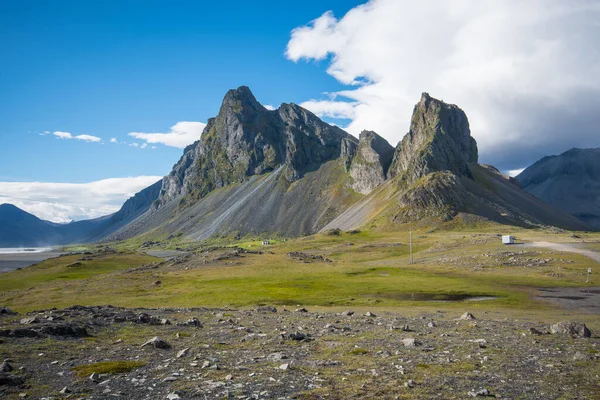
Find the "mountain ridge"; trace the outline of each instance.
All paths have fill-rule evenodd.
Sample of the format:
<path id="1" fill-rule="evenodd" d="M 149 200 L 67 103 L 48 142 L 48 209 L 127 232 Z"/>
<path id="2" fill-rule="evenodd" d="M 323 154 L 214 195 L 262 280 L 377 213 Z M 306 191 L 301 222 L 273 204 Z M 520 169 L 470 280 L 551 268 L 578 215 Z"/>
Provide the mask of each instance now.
<path id="1" fill-rule="evenodd" d="M 555 207 L 574 216 L 600 230 L 600 148 L 588 149 L 573 148 L 558 155 L 547 156 L 542 158 L 520 173 L 516 178 L 525 190 Z"/>

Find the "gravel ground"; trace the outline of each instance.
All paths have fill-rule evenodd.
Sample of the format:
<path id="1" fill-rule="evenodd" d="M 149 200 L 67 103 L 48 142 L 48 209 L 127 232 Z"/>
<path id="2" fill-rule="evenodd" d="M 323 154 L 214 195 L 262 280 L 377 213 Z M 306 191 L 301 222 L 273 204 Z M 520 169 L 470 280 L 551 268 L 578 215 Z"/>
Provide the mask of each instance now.
<path id="1" fill-rule="evenodd" d="M 6 360 L 0 371 L 0 398 L 173 399 L 381 399 L 415 398 L 464 399 L 473 397 L 511 399 L 598 399 L 600 395 L 600 339 L 594 331 L 589 338 L 583 326 L 564 324 L 553 329 L 552 324 L 509 319 L 498 311 L 473 316 L 452 311 L 441 311 L 410 317 L 399 312 L 319 312 L 302 308 L 285 309 L 265 306 L 250 310 L 218 309 L 136 309 L 75 306 L 62 310 L 47 310 L 21 315 L 0 312 L 0 360 Z M 77 376 L 77 366 L 85 369 Z M 567 333 L 549 333 L 558 329 Z"/>

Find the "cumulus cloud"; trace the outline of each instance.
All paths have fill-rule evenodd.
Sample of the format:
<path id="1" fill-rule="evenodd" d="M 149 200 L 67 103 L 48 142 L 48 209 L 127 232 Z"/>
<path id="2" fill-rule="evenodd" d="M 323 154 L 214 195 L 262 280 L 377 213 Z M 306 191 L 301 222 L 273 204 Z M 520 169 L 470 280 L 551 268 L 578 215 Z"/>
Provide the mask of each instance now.
<path id="1" fill-rule="evenodd" d="M 0 203 L 10 203 L 43 219 L 59 223 L 98 217 L 116 212 L 121 207 L 125 200 L 141 190 L 163 178 L 159 176 L 137 176 L 139 177 L 113 178 L 79 184 L 71 183 L 25 182 L 0 182 Z"/>
<path id="2" fill-rule="evenodd" d="M 271 110 L 272 111 L 277 109 L 278 108 L 270 104 L 265 104 L 262 106 L 268 110 Z"/>
<path id="3" fill-rule="evenodd" d="M 98 143 L 102 141 L 102 139 L 98 137 L 86 134 L 82 134 L 74 136 L 69 132 L 57 131 L 53 132 L 54 137 L 55 136 L 59 139 L 74 139 L 89 142 Z"/>
<path id="4" fill-rule="evenodd" d="M 346 128 L 354 135 L 367 128 L 377 131 L 395 145 L 408 130 L 412 108 L 424 91 L 447 102 L 457 104 L 468 114 L 473 135 L 479 142 L 481 161 L 493 164 L 503 170 L 520 168 L 547 154 L 559 153 L 571 147 L 600 147 L 600 112 L 600 54 L 597 43 L 600 36 L 600 2 L 591 0 L 572 2 L 549 0 L 487 2 L 478 0 L 432 1 L 373 0 L 351 10 L 339 20 L 329 11 L 311 22 L 292 31 L 285 55 L 291 60 L 324 60 L 328 66 L 327 73 L 349 88 L 320 100 L 312 100 L 302 104 L 319 115 L 352 119 Z"/>
<path id="5" fill-rule="evenodd" d="M 201 122 L 185 121 L 181 121 L 172 126 L 169 132 L 163 133 L 154 133 L 132 132 L 128 134 L 128 135 L 137 139 L 143 140 L 150 144 L 161 144 L 172 147 L 180 148 L 184 148 L 195 141 L 200 139 L 201 134 L 206 124 Z"/>
<path id="6" fill-rule="evenodd" d="M 117 143 L 117 139 L 115 138 L 111 138 L 110 141 L 110 143 Z"/>

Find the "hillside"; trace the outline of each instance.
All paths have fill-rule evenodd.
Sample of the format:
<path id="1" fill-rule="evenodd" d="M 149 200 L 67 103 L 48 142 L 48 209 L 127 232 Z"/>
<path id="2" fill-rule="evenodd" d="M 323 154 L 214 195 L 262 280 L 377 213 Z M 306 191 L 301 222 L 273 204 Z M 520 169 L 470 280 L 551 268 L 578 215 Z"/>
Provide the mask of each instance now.
<path id="1" fill-rule="evenodd" d="M 516 177 L 523 189 L 555 207 L 576 217 L 600 230 L 600 149 L 572 149 L 559 155 L 544 157 L 526 169 Z"/>

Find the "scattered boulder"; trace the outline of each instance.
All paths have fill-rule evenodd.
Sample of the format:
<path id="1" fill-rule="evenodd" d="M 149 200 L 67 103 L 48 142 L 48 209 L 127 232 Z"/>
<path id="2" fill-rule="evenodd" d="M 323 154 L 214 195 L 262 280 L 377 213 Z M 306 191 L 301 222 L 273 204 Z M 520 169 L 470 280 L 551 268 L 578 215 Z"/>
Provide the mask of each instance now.
<path id="1" fill-rule="evenodd" d="M 184 356 L 189 352 L 189 348 L 186 348 L 181 350 L 177 353 L 176 357 L 179 358 L 183 357 Z"/>
<path id="2" fill-rule="evenodd" d="M 1 364 L 0 365 L 0 372 L 9 372 L 13 371 L 13 367 L 6 361 L 5 361 Z"/>
<path id="3" fill-rule="evenodd" d="M 48 325 L 42 327 L 39 331 L 40 333 L 52 336 L 82 337 L 88 337 L 90 336 L 85 328 L 71 325 Z"/>
<path id="4" fill-rule="evenodd" d="M 551 334 L 567 334 L 580 337 L 591 337 L 591 331 L 587 328 L 585 324 L 579 323 L 575 323 L 568 321 L 561 321 L 561 322 L 551 325 L 550 330 Z"/>
<path id="5" fill-rule="evenodd" d="M 472 314 L 470 312 L 466 312 L 458 319 L 461 320 L 476 320 L 476 317 Z"/>
<path id="6" fill-rule="evenodd" d="M 37 317 L 39 316 L 29 316 L 31 317 L 26 317 L 21 319 L 20 322 L 22 324 L 30 324 L 39 323 L 40 321 L 41 320 Z"/>
<path id="7" fill-rule="evenodd" d="M 159 338 L 160 337 L 153 337 L 153 338 L 144 343 L 141 347 L 150 346 L 161 349 L 167 349 L 172 348 L 170 344 L 164 340 Z"/>
<path id="8" fill-rule="evenodd" d="M 354 315 L 354 311 L 350 310 L 347 310 L 343 312 L 340 314 L 343 316 L 350 316 Z"/>
<path id="9" fill-rule="evenodd" d="M 403 343 L 405 347 L 413 347 L 417 346 L 421 344 L 420 342 L 413 338 L 406 338 L 402 340 L 402 344 Z"/>
<path id="10" fill-rule="evenodd" d="M 295 333 L 290 333 L 288 336 L 290 339 L 298 341 L 305 340 L 307 337 L 307 335 L 301 332 L 293 332 Z"/>
<path id="11" fill-rule="evenodd" d="M 273 306 L 260 306 L 256 308 L 257 313 L 258 312 L 265 313 L 270 313 L 268 312 L 275 313 L 277 312 L 277 308 Z"/>
<path id="12" fill-rule="evenodd" d="M 369 311 L 369 312 L 366 313 L 365 316 L 370 317 L 375 317 L 377 316 L 373 313 Z"/>
<path id="13" fill-rule="evenodd" d="M 19 386 L 24 384 L 25 383 L 24 379 L 18 376 L 11 374 L 2 372 L 1 374 L 0 372 L 0 386 Z"/>
<path id="14" fill-rule="evenodd" d="M 18 313 L 13 311 L 7 307 L 0 307 L 0 314 L 9 315 L 17 315 Z"/>
<path id="15" fill-rule="evenodd" d="M 30 328 L 16 328 L 18 329 L 14 329 L 0 330 L 0 337 L 14 337 L 18 338 L 27 337 L 37 337 L 41 336 L 38 332 Z"/>
<path id="16" fill-rule="evenodd" d="M 470 397 L 476 397 L 480 396 L 484 397 L 491 396 L 489 390 L 484 388 L 478 391 L 470 391 L 466 394 Z"/>

